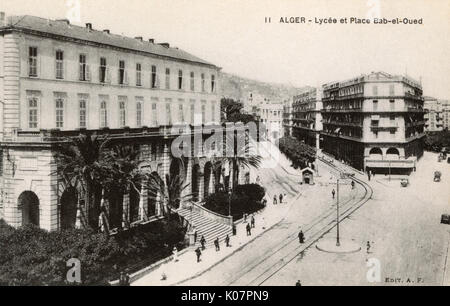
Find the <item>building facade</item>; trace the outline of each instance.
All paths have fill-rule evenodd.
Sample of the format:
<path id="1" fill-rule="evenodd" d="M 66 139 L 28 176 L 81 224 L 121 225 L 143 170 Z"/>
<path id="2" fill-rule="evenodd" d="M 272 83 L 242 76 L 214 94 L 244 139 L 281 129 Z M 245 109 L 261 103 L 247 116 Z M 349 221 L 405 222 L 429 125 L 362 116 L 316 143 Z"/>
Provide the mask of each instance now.
<path id="1" fill-rule="evenodd" d="M 157 44 L 151 39 L 145 42 L 141 37 L 131 38 L 112 34 L 109 30 L 97 31 L 90 23 L 83 27 L 70 24 L 68 20 L 51 20 L 30 16 L 12 16 L 7 18 L 1 13 L 0 39 L 0 217 L 13 226 L 33 223 L 47 230 L 56 230 L 74 222 L 73 217 L 79 190 L 68 190 L 55 173 L 58 166 L 55 161 L 55 143 L 66 137 L 77 136 L 83 130 L 111 136 L 118 143 L 130 144 L 139 149 L 142 157 L 151 171 L 163 177 L 177 168 L 170 150 L 172 141 L 178 136 L 169 128 L 182 123 L 200 127 L 217 124 L 220 120 L 220 96 L 218 83 L 220 79 L 220 68 L 166 43 Z M 214 178 L 211 165 L 206 156 L 200 155 L 188 159 L 185 175 L 193 193 L 200 200 L 211 191 Z M 157 198 L 152 198 L 144 193 L 143 199 L 132 194 L 124 195 L 124 206 L 119 209 L 128 222 L 138 222 L 161 213 L 156 204 Z M 139 202 L 145 202 L 145 217 L 139 207 Z M 206 135 L 203 128 L 198 133 Z"/>
<path id="2" fill-rule="evenodd" d="M 314 88 L 294 97 L 292 107 L 292 132 L 293 136 L 311 146 L 319 148 L 320 134 L 323 128 L 322 119 L 322 100 L 321 96 L 322 90 Z"/>
<path id="3" fill-rule="evenodd" d="M 448 100 L 441 100 L 442 106 L 442 111 L 443 125 L 443 129 L 445 130 L 449 130 L 450 128 L 450 101 Z"/>
<path id="4" fill-rule="evenodd" d="M 424 117 L 425 121 L 425 132 L 433 132 L 442 131 L 444 128 L 444 110 L 443 106 L 442 101 L 432 97 L 424 97 L 424 107 L 425 113 Z"/>
<path id="5" fill-rule="evenodd" d="M 284 104 L 278 103 L 267 102 L 260 105 L 260 122 L 262 122 L 267 130 L 266 132 L 267 138 L 271 141 L 275 141 L 280 138 L 284 136 L 283 121 L 283 112 Z"/>
<path id="6" fill-rule="evenodd" d="M 384 173 L 409 172 L 415 169 L 417 160 L 423 155 L 424 119 L 424 100 L 422 96 L 422 88 L 420 84 L 408 77 L 391 75 L 383 72 L 375 72 L 368 75 L 364 75 L 350 80 L 331 83 L 323 85 L 323 150 L 328 153 L 360 170 L 370 170 L 374 172 Z"/>

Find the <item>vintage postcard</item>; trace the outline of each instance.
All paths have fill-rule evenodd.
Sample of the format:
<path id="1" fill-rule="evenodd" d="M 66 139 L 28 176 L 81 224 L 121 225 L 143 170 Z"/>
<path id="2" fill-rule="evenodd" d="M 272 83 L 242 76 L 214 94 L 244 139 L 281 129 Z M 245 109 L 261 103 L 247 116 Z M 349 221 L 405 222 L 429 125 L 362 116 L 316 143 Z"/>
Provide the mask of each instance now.
<path id="1" fill-rule="evenodd" d="M 190 0 L 1 0 L 0 9 L 0 286 L 175 286 L 173 298 L 180 302 L 266 301 L 273 298 L 270 287 L 299 286 L 450 286 L 450 60 L 450 0 L 388 0 Z M 245 287 L 239 291 L 216 291 L 229 286 Z"/>

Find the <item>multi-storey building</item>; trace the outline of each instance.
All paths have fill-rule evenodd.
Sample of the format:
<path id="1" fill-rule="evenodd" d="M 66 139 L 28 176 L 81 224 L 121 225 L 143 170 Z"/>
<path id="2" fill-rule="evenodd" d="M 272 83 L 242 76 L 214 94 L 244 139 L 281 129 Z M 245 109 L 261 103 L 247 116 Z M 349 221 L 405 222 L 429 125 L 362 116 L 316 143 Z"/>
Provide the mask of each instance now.
<path id="1" fill-rule="evenodd" d="M 199 126 L 220 121 L 219 88 L 220 68 L 166 43 L 156 44 L 154 40 L 144 41 L 141 37 L 131 38 L 112 34 L 109 30 L 97 31 L 89 23 L 84 27 L 73 25 L 66 20 L 51 20 L 29 16 L 13 16 L 6 18 L 2 12 L 0 23 L 0 216 L 13 226 L 33 223 L 47 230 L 55 230 L 74 223 L 79 190 L 69 190 L 55 173 L 58 166 L 55 161 L 55 143 L 66 137 L 76 136 L 83 130 L 109 135 L 118 143 L 129 144 L 140 150 L 150 170 L 162 177 L 178 167 L 170 151 L 171 143 L 178 136 L 170 129 L 176 122 Z M 188 159 L 185 176 L 196 199 L 200 200 L 212 190 L 211 165 L 206 157 L 196 156 Z M 141 200 L 131 191 L 123 200 L 124 206 L 118 208 L 129 222 L 138 222 L 160 214 L 157 198 L 145 195 Z M 145 202 L 145 217 L 138 209 L 140 200 Z"/>
<path id="2" fill-rule="evenodd" d="M 430 132 L 442 131 L 444 122 L 442 101 L 432 97 L 424 97 L 424 103 L 425 117 L 424 115 L 425 123 L 425 131 Z"/>
<path id="3" fill-rule="evenodd" d="M 292 101 L 288 101 L 290 100 L 286 101 L 285 102 L 283 108 L 283 120 L 284 136 L 292 136 L 292 128 L 293 124 L 292 119 Z"/>
<path id="4" fill-rule="evenodd" d="M 443 129 L 445 130 L 449 130 L 450 128 L 450 101 L 448 100 L 441 100 L 442 106 L 442 111 L 443 125 Z"/>
<path id="5" fill-rule="evenodd" d="M 260 122 L 262 122 L 266 128 L 266 135 L 269 140 L 274 141 L 282 137 L 283 137 L 283 109 L 284 105 L 281 103 L 275 103 L 267 102 L 260 105 Z"/>
<path id="6" fill-rule="evenodd" d="M 303 140 L 306 144 L 319 148 L 320 134 L 323 128 L 321 110 L 322 112 L 322 107 L 321 90 L 314 88 L 294 97 L 292 106 L 293 136 L 300 140 Z"/>
<path id="7" fill-rule="evenodd" d="M 345 81 L 331 83 L 323 85 L 323 150 L 358 169 L 370 170 L 374 172 L 408 172 L 415 168 L 417 159 L 423 155 L 424 117 L 422 88 L 420 84 L 408 77 L 402 76 L 396 76 L 381 72 L 376 72 Z"/>

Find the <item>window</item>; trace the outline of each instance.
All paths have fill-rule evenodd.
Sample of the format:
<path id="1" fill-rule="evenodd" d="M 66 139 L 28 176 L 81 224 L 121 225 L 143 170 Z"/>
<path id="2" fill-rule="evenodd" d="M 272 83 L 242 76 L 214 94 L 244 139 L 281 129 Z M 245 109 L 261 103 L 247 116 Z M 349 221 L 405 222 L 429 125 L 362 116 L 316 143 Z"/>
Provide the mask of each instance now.
<path id="1" fill-rule="evenodd" d="M 395 94 L 395 88 L 393 84 L 389 86 L 389 91 L 391 96 L 394 96 Z"/>
<path id="2" fill-rule="evenodd" d="M 179 70 L 178 77 L 178 89 L 181 90 L 183 89 L 183 71 L 181 70 Z"/>
<path id="3" fill-rule="evenodd" d="M 396 118 L 396 116 L 395 115 L 391 115 L 390 118 L 391 123 L 392 121 L 395 122 Z"/>
<path id="4" fill-rule="evenodd" d="M 136 125 L 139 127 L 143 126 L 142 125 L 142 103 L 141 101 L 137 101 L 136 106 Z"/>
<path id="5" fill-rule="evenodd" d="M 171 125 L 172 123 L 171 108 L 170 99 L 166 99 L 166 111 L 167 121 L 167 125 Z"/>
<path id="6" fill-rule="evenodd" d="M 191 100 L 190 107 L 190 116 L 191 124 L 194 124 L 195 114 L 195 100 Z"/>
<path id="7" fill-rule="evenodd" d="M 90 78 L 89 67 L 87 64 L 86 55 L 84 54 L 80 54 L 79 59 L 79 80 L 82 81 L 88 81 Z"/>
<path id="8" fill-rule="evenodd" d="M 202 124 L 205 124 L 206 120 L 206 102 L 202 102 L 201 110 L 202 116 Z"/>
<path id="9" fill-rule="evenodd" d="M 195 90 L 195 76 L 194 72 L 191 72 L 190 75 L 190 90 L 193 91 Z"/>
<path id="10" fill-rule="evenodd" d="M 28 100 L 28 123 L 29 128 L 38 128 L 38 99 L 35 97 L 30 97 Z"/>
<path id="11" fill-rule="evenodd" d="M 184 123 L 185 121 L 184 114 L 184 110 L 183 101 L 181 101 L 179 105 L 178 111 L 179 111 L 178 117 L 180 121 L 180 123 Z"/>
<path id="12" fill-rule="evenodd" d="M 206 91 L 205 86 L 205 75 L 203 72 L 201 75 L 201 91 L 204 92 Z"/>
<path id="13" fill-rule="evenodd" d="M 107 79 L 107 62 L 106 58 L 102 57 L 100 59 L 99 75 L 99 79 L 100 83 L 106 83 Z"/>
<path id="14" fill-rule="evenodd" d="M 64 77 L 64 55 L 63 51 L 59 50 L 57 50 L 56 53 L 56 79 L 63 79 Z"/>
<path id="15" fill-rule="evenodd" d="M 63 128 L 64 124 L 64 99 L 62 98 L 56 98 L 55 102 L 56 104 L 56 128 Z"/>
<path id="16" fill-rule="evenodd" d="M 216 122 L 216 103 L 214 102 L 213 101 L 211 106 L 212 116 L 212 122 Z"/>
<path id="17" fill-rule="evenodd" d="M 107 107 L 107 103 L 106 101 L 102 101 L 100 105 L 100 127 L 103 128 L 107 127 L 108 125 L 108 118 Z"/>
<path id="18" fill-rule="evenodd" d="M 118 74 L 119 72 L 118 79 L 118 83 L 121 85 L 123 85 L 127 83 L 126 80 L 125 63 L 126 62 L 122 60 L 120 61 L 119 62 L 119 69 Z"/>
<path id="19" fill-rule="evenodd" d="M 87 126 L 87 100 L 84 98 L 80 98 L 79 101 L 79 127 L 82 128 L 86 128 Z"/>
<path id="20" fill-rule="evenodd" d="M 3 151 L 0 147 L 0 177 L 3 176 Z"/>
<path id="21" fill-rule="evenodd" d="M 156 88 L 157 86 L 157 70 L 156 66 L 153 65 L 151 68 L 151 88 Z"/>
<path id="22" fill-rule="evenodd" d="M 378 110 L 378 100 L 373 100 L 373 110 L 376 111 Z"/>
<path id="23" fill-rule="evenodd" d="M 166 68 L 165 73 L 165 87 L 166 89 L 170 89 L 170 69 L 168 68 Z"/>
<path id="24" fill-rule="evenodd" d="M 136 65 L 136 86 L 142 86 L 141 79 L 142 74 L 141 69 L 141 65 L 142 64 L 138 63 Z"/>
<path id="25" fill-rule="evenodd" d="M 374 85 L 372 89 L 373 89 L 373 95 L 376 96 L 378 95 L 378 89 L 377 85 Z"/>
<path id="26" fill-rule="evenodd" d="M 157 126 L 158 125 L 157 116 L 157 105 L 156 103 L 152 103 L 152 124 L 153 126 Z"/>
<path id="27" fill-rule="evenodd" d="M 395 135 L 395 130 L 390 130 L 390 134 L 393 135 Z"/>
<path id="28" fill-rule="evenodd" d="M 37 57 L 38 51 L 37 47 L 29 47 L 29 76 L 32 77 L 37 77 Z"/>
<path id="29" fill-rule="evenodd" d="M 215 91 L 215 75 L 211 75 L 211 92 L 214 93 Z"/>
<path id="30" fill-rule="evenodd" d="M 119 103 L 119 123 L 120 127 L 125 127 L 126 125 L 126 102 L 124 100 L 120 100 Z"/>

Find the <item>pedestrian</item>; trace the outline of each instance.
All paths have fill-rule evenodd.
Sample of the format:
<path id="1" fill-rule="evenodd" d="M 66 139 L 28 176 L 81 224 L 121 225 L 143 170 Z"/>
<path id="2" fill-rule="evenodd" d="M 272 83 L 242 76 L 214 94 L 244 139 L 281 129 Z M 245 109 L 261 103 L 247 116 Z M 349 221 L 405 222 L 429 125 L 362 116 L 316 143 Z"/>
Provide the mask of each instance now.
<path id="1" fill-rule="evenodd" d="M 370 252 L 371 245 L 369 241 L 368 240 L 366 246 L 367 250 L 367 254 L 371 253 Z"/>
<path id="2" fill-rule="evenodd" d="M 273 202 L 274 205 L 277 205 L 277 197 L 278 196 L 274 195 Z"/>
<path id="3" fill-rule="evenodd" d="M 356 188 L 355 187 L 355 182 L 353 181 L 352 180 L 351 185 L 352 189 Z"/>
<path id="4" fill-rule="evenodd" d="M 283 202 L 283 196 L 281 193 L 279 196 L 280 204 L 284 203 Z"/>
<path id="5" fill-rule="evenodd" d="M 244 223 L 247 222 L 247 215 L 248 217 L 247 213 L 245 213 L 243 214 L 244 222 Z"/>
<path id="6" fill-rule="evenodd" d="M 267 204 L 267 200 L 265 197 L 262 202 L 262 203 L 265 208 Z"/>
<path id="7" fill-rule="evenodd" d="M 298 281 L 297 281 L 295 286 L 302 286 L 301 282 L 300 281 L 299 279 Z"/>
<path id="8" fill-rule="evenodd" d="M 197 259 L 197 263 L 199 263 L 201 261 L 200 256 L 201 258 L 202 253 L 199 247 L 195 250 L 195 251 Z"/>
<path id="9" fill-rule="evenodd" d="M 203 235 L 200 241 L 202 249 L 203 250 L 205 250 L 206 246 L 205 248 L 206 242 L 206 240 Z"/>
<path id="10" fill-rule="evenodd" d="M 258 184 L 259 186 L 260 180 L 260 176 L 257 176 L 256 180 L 256 184 Z"/>
<path id="11" fill-rule="evenodd" d="M 300 245 L 301 244 L 305 243 L 304 242 L 304 238 L 305 240 L 304 234 L 302 230 L 301 229 L 298 235 Z"/>
<path id="12" fill-rule="evenodd" d="M 334 189 L 332 191 L 332 198 L 335 199 L 335 193 L 336 193 Z"/>
<path id="13" fill-rule="evenodd" d="M 173 258 L 174 262 L 178 262 L 178 251 L 176 247 L 177 246 L 174 246 L 172 254 L 173 254 Z"/>
<path id="14" fill-rule="evenodd" d="M 254 228 L 255 228 L 255 219 L 253 215 L 252 214 L 251 221 L 251 227 Z"/>
<path id="15" fill-rule="evenodd" d="M 247 235 L 247 236 L 251 236 L 251 227 L 249 223 L 248 222 L 246 227 Z"/>
<path id="16" fill-rule="evenodd" d="M 122 271 L 120 274 L 119 283 L 120 286 L 130 286 L 130 277 L 128 273 Z"/>
<path id="17" fill-rule="evenodd" d="M 220 247 L 219 238 L 217 238 L 214 242 L 215 247 L 216 251 L 216 252 L 220 251 Z"/>
<path id="18" fill-rule="evenodd" d="M 230 247 L 230 239 L 228 234 L 225 239 L 226 245 L 226 247 Z"/>

